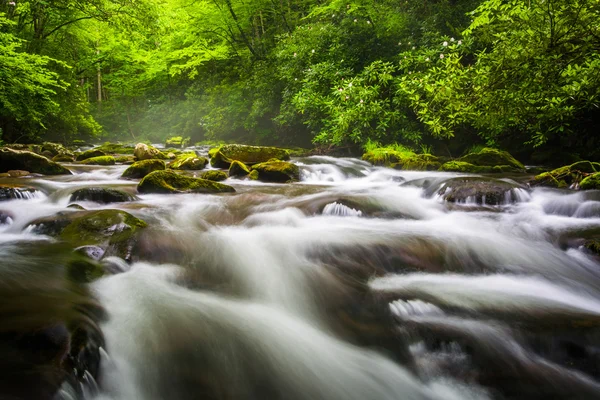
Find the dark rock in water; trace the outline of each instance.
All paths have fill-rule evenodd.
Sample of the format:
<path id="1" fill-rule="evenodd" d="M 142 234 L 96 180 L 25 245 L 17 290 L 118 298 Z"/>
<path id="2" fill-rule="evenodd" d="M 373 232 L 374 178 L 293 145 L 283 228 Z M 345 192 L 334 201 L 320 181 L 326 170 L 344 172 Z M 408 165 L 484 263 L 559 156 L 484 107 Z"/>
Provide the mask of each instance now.
<path id="1" fill-rule="evenodd" d="M 193 178 L 179 174 L 173 171 L 154 171 L 142 179 L 138 186 L 139 193 L 217 193 L 236 192 L 233 187 L 216 182 L 203 179 Z"/>
<path id="2" fill-rule="evenodd" d="M 115 189 L 99 187 L 91 187 L 87 188 L 79 189 L 72 193 L 69 202 L 88 201 L 107 204 L 105 203 L 127 202 L 137 200 L 138 199 L 133 195 L 124 191 Z"/>
<path id="3" fill-rule="evenodd" d="M 290 158 L 288 151 L 286 150 L 274 147 L 251 146 L 243 145 L 224 145 L 218 148 L 212 149 L 209 153 L 211 165 L 216 168 L 229 168 L 231 164 L 234 160 L 240 161 L 245 164 L 251 165 L 268 161 L 272 159 L 283 160 L 289 160 Z"/>
<path id="4" fill-rule="evenodd" d="M 225 180 L 229 177 L 228 176 L 224 171 L 216 170 L 211 170 L 205 172 L 200 175 L 200 178 L 217 182 Z"/>
<path id="5" fill-rule="evenodd" d="M 103 151 L 98 149 L 92 149 L 90 150 L 84 151 L 84 152 L 78 155 L 77 154 L 76 160 L 79 161 L 83 161 L 92 158 L 105 156 L 108 154 Z"/>
<path id="6" fill-rule="evenodd" d="M 100 260 L 103 257 L 104 253 L 104 249 L 98 246 L 88 245 L 84 246 L 82 246 L 75 249 L 74 251 L 96 261 Z"/>
<path id="7" fill-rule="evenodd" d="M 70 261 L 67 265 L 67 275 L 71 281 L 81 283 L 90 283 L 100 278 L 104 275 L 104 267 L 95 260 L 84 258 L 79 258 Z"/>
<path id="8" fill-rule="evenodd" d="M 0 225 L 8 225 L 12 224 L 14 218 L 12 214 L 8 212 L 0 210 Z"/>
<path id="9" fill-rule="evenodd" d="M 467 177 L 463 178 L 455 178 L 447 180 L 436 192 L 444 200 L 453 203 L 460 203 L 490 205 L 499 205 L 517 202 L 525 195 L 526 190 L 515 183 L 509 183 L 501 180 Z"/>
<path id="10" fill-rule="evenodd" d="M 228 172 L 229 177 L 242 177 L 246 176 L 250 174 L 250 169 L 244 163 L 240 161 L 234 160 L 230 165 Z"/>
<path id="11" fill-rule="evenodd" d="M 0 171 L 23 170 L 46 175 L 51 175 L 72 174 L 69 170 L 59 164 L 52 161 L 44 157 L 28 151 L 18 151 L 7 148 L 0 148 Z"/>
<path id="12" fill-rule="evenodd" d="M 271 161 L 257 164 L 252 167 L 252 171 L 258 171 L 259 176 L 258 179 L 262 181 L 271 182 L 277 182 L 281 183 L 298 181 L 300 178 L 300 174 L 298 166 L 289 162 L 279 161 Z"/>
<path id="13" fill-rule="evenodd" d="M 37 191 L 36 189 L 28 187 L 19 187 L 3 185 L 0 185 L 0 201 L 12 200 L 17 199 L 30 199 L 34 198 Z"/>
<path id="14" fill-rule="evenodd" d="M 580 183 L 587 177 L 600 171 L 600 163 L 587 161 L 581 161 L 570 165 L 564 166 L 538 175 L 529 183 L 533 186 L 543 186 L 559 188 L 567 188 Z M 591 179 L 586 185 L 588 188 L 592 188 L 592 182 L 595 181 Z"/>
<path id="15" fill-rule="evenodd" d="M 140 179 L 152 172 L 166 169 L 165 162 L 161 160 L 154 159 L 145 160 L 136 162 L 129 167 L 125 170 L 122 176 L 123 178 L 134 179 Z"/>
<path id="16" fill-rule="evenodd" d="M 97 246 L 105 250 L 105 256 L 116 255 L 124 259 L 130 259 L 132 250 L 136 242 L 138 232 L 147 226 L 145 222 L 124 211 L 107 209 L 109 210 L 83 211 L 65 212 L 49 217 L 41 218 L 32 222 L 30 225 L 35 233 L 58 237 L 73 246 L 78 247 L 89 245 Z"/>
<path id="17" fill-rule="evenodd" d="M 120 258 L 115 256 L 111 256 L 106 258 L 102 260 L 102 266 L 104 270 L 105 274 L 113 275 L 121 273 L 126 272 L 130 269 L 130 265 L 124 260 Z M 140 250 L 135 253 L 140 254 Z"/>

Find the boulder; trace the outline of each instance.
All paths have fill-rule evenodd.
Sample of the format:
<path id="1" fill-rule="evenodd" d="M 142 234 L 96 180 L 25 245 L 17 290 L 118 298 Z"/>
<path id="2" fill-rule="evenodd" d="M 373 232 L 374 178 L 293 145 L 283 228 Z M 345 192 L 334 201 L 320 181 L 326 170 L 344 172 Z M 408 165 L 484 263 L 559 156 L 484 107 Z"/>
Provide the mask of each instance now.
<path id="1" fill-rule="evenodd" d="M 250 173 L 250 169 L 243 163 L 239 161 L 235 160 L 230 164 L 230 166 L 228 172 L 229 177 L 241 177 L 246 176 Z"/>
<path id="2" fill-rule="evenodd" d="M 134 179 L 140 179 L 144 177 L 150 173 L 154 171 L 165 170 L 166 166 L 164 161 L 155 159 L 145 160 L 136 162 L 129 167 L 125 170 L 122 176 L 123 178 Z"/>
<path id="3" fill-rule="evenodd" d="M 259 172 L 256 170 L 252 170 L 248 175 L 248 179 L 253 180 L 258 180 L 259 178 Z"/>
<path id="4" fill-rule="evenodd" d="M 399 161 L 390 165 L 393 169 L 406 170 L 431 171 L 440 169 L 441 164 L 439 161 L 438 157 L 428 154 L 415 154 L 415 155 L 408 157 L 401 158 Z"/>
<path id="5" fill-rule="evenodd" d="M 588 176 L 600 171 L 600 163 L 587 161 L 581 161 L 573 164 L 561 167 L 535 176 L 533 180 L 529 182 L 533 186 L 543 186 L 559 188 L 566 188 L 578 184 Z M 591 184 L 592 180 L 585 184 L 587 186 Z"/>
<path id="6" fill-rule="evenodd" d="M 124 259 L 130 259 L 137 232 L 148 225 L 145 222 L 122 210 L 108 209 L 104 210 L 63 212 L 53 216 L 41 218 L 32 222 L 29 227 L 35 233 L 58 237 L 74 247 L 89 246 L 98 246 L 104 250 L 104 256 L 116 255 Z"/>
<path id="7" fill-rule="evenodd" d="M 461 203 L 485 205 L 500 205 L 513 203 L 519 201 L 518 193 L 515 189 L 524 189 L 517 184 L 495 179 L 490 179 L 470 177 L 454 178 L 448 180 L 437 190 L 437 194 L 445 201 L 453 203 Z"/>
<path id="8" fill-rule="evenodd" d="M 42 153 L 44 152 L 48 152 L 53 156 L 51 157 L 59 156 L 63 156 L 74 157 L 74 155 L 71 151 L 66 148 L 61 144 L 49 142 L 44 142 L 41 148 Z"/>
<path id="9" fill-rule="evenodd" d="M 210 161 L 212 166 L 218 168 L 229 168 L 232 161 L 236 160 L 244 163 L 250 165 L 266 162 L 271 159 L 286 160 L 290 159 L 289 153 L 284 149 L 273 147 L 252 146 L 242 145 L 223 145 L 218 148 L 209 150 Z"/>
<path id="10" fill-rule="evenodd" d="M 590 175 L 583 179 L 580 184 L 580 188 L 583 190 L 600 190 L 600 172 L 596 172 L 596 173 Z"/>
<path id="11" fill-rule="evenodd" d="M 279 161 L 272 161 L 270 162 L 260 163 L 253 166 L 252 170 L 258 172 L 258 179 L 262 181 L 271 182 L 292 182 L 300 180 L 300 174 L 298 166 L 289 162 Z"/>
<path id="12" fill-rule="evenodd" d="M 100 157 L 95 157 L 89 158 L 81 162 L 82 164 L 91 165 L 101 165 L 105 166 L 110 165 L 115 165 L 116 161 L 114 157 L 112 156 L 98 156 Z"/>
<path id="13" fill-rule="evenodd" d="M 132 155 L 128 156 L 115 156 L 115 161 L 116 163 L 125 164 L 132 164 L 136 162 L 136 160 L 134 156 Z"/>
<path id="14" fill-rule="evenodd" d="M 525 169 L 524 165 L 515 159 L 512 155 L 505 151 L 491 148 L 484 148 L 478 152 L 468 154 L 458 159 L 457 161 L 464 162 L 477 166 L 486 166 L 490 167 L 499 166 L 506 166 L 515 171 L 524 171 Z"/>
<path id="15" fill-rule="evenodd" d="M 168 167 L 172 169 L 189 170 L 199 170 L 204 169 L 208 162 L 206 158 L 198 156 L 194 153 L 185 153 L 176 157 L 173 161 L 168 164 Z"/>
<path id="16" fill-rule="evenodd" d="M 154 171 L 143 178 L 138 185 L 138 191 L 141 193 L 215 193 L 236 192 L 233 187 L 219 183 L 203 179 L 194 178 L 178 174 L 173 171 L 166 170 L 164 171 Z"/>
<path id="17" fill-rule="evenodd" d="M 72 174 L 69 170 L 59 164 L 48 159 L 47 158 L 28 151 L 19 151 L 6 148 L 0 148 L 0 172 L 14 170 L 23 170 L 46 175 L 53 175 Z"/>
<path id="18" fill-rule="evenodd" d="M 31 175 L 32 174 L 28 171 L 18 170 L 9 170 L 6 174 L 10 177 L 16 178 L 23 177 Z"/>
<path id="19" fill-rule="evenodd" d="M 75 157 L 72 155 L 64 154 L 60 154 L 55 156 L 52 158 L 52 161 L 57 162 L 73 162 L 75 161 Z"/>
<path id="20" fill-rule="evenodd" d="M 150 159 L 165 159 L 166 157 L 161 152 L 161 151 L 150 145 L 142 143 L 138 143 L 135 147 L 134 152 L 135 157 L 140 161 Z"/>
<path id="21" fill-rule="evenodd" d="M 133 195 L 124 191 L 115 189 L 100 187 L 90 187 L 79 189 L 73 192 L 70 198 L 69 202 L 89 201 L 106 204 L 108 203 L 136 201 L 138 199 Z"/>
<path id="22" fill-rule="evenodd" d="M 88 159 L 98 157 L 105 156 L 108 154 L 107 153 L 99 149 L 91 149 L 77 155 L 76 160 L 77 161 L 83 161 Z"/>
<path id="23" fill-rule="evenodd" d="M 20 187 L 9 185 L 0 185 L 0 201 L 12 200 L 17 199 L 30 199 L 34 197 L 37 190 L 33 188 L 29 187 Z"/>
<path id="24" fill-rule="evenodd" d="M 134 146 L 117 143 L 106 142 L 95 149 L 102 151 L 106 154 L 126 154 L 133 155 L 135 150 Z"/>
<path id="25" fill-rule="evenodd" d="M 217 170 L 210 170 L 201 174 L 199 178 L 217 182 L 225 180 L 228 178 L 228 174 L 223 171 Z"/>
<path id="26" fill-rule="evenodd" d="M 184 138 L 181 136 L 175 136 L 177 137 L 172 137 L 166 140 L 165 143 L 165 147 L 167 148 L 169 147 L 182 148 L 186 147 L 189 143 L 190 142 L 190 138 Z"/>

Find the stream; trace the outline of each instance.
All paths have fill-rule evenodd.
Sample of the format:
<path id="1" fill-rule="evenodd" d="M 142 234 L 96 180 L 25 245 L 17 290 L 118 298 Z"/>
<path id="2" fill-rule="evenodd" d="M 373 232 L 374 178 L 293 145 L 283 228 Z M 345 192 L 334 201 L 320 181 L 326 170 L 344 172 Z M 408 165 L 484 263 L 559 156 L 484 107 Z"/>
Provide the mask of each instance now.
<path id="1" fill-rule="evenodd" d="M 290 184 L 273 184 L 229 178 L 224 182 L 237 190 L 230 194 L 147 194 L 132 202 L 108 204 L 77 202 L 86 209 L 121 209 L 149 223 L 130 263 L 113 256 L 103 260 L 114 272 L 82 287 L 70 287 L 55 266 L 72 251 L 54 238 L 38 234 L 28 226 L 33 220 L 67 211 L 72 191 L 94 185 L 136 192 L 137 181 L 119 179 L 126 166 L 92 166 L 65 164 L 74 174 L 68 177 L 1 178 L 6 182 L 23 183 L 36 189 L 19 199 L 0 202 L 0 288 L 3 304 L 0 309 L 6 324 L 28 326 L 46 318 L 55 321 L 74 302 L 89 305 L 83 317 L 98 321 L 98 365 L 63 383 L 54 400 L 321 399 L 359 400 L 600 399 L 600 261 L 582 248 L 580 240 L 588 232 L 600 230 L 600 193 L 525 187 L 526 176 L 505 176 L 504 180 L 515 185 L 499 204 L 491 205 L 473 198 L 455 202 L 444 201 L 442 194 L 456 173 L 403 171 L 373 166 L 359 159 L 317 156 L 292 159 L 301 169 L 301 182 Z M 0 367 L 18 365 L 17 353 L 5 351 Z M 1 372 L 0 387 L 20 378 L 17 373 Z M 51 338 L 62 337 L 59 325 Z M 52 346 L 65 345 L 57 338 Z"/>

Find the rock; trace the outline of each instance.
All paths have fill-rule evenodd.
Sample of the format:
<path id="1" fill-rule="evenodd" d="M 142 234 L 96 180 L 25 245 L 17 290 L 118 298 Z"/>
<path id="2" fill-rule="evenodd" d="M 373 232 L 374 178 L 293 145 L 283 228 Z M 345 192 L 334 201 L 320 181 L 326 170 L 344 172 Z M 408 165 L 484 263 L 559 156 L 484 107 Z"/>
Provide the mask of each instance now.
<path id="1" fill-rule="evenodd" d="M 0 210 L 0 225 L 11 225 L 14 219 L 14 216 L 10 213 L 9 212 Z"/>
<path id="2" fill-rule="evenodd" d="M 391 165 L 392 168 L 402 170 L 407 170 L 430 171 L 437 170 L 440 168 L 441 164 L 438 159 L 439 158 L 429 154 L 415 154 L 414 156 L 401 158 L 398 162 Z"/>
<path id="3" fill-rule="evenodd" d="M 108 154 L 107 153 L 101 150 L 97 149 L 91 149 L 77 155 L 76 160 L 77 161 L 83 161 L 88 159 L 98 157 L 105 156 Z"/>
<path id="4" fill-rule="evenodd" d="M 150 159 L 165 159 L 165 156 L 161 152 L 161 151 L 152 146 L 143 143 L 139 143 L 135 146 L 134 153 L 135 157 L 140 161 Z"/>
<path id="5" fill-rule="evenodd" d="M 223 171 L 217 170 L 210 170 L 201 174 L 199 178 L 217 182 L 225 180 L 228 178 L 228 174 Z"/>
<path id="6" fill-rule="evenodd" d="M 41 155 L 49 159 L 52 159 L 54 156 L 52 152 L 45 150 L 47 151 L 43 151 L 42 150 Z"/>
<path id="7" fill-rule="evenodd" d="M 240 161 L 234 160 L 230 165 L 228 172 L 229 177 L 241 177 L 246 176 L 250 173 L 250 169 L 245 164 Z"/>
<path id="8" fill-rule="evenodd" d="M 74 157 L 74 155 L 71 151 L 66 148 L 61 144 L 49 142 L 44 142 L 41 148 L 42 152 L 42 153 L 47 151 L 48 152 L 52 154 L 52 157 L 61 155 L 63 156 L 67 156 Z"/>
<path id="9" fill-rule="evenodd" d="M 466 162 L 460 161 L 450 161 L 441 165 L 440 170 L 443 171 L 452 172 L 475 173 L 484 173 L 491 172 L 491 167 L 483 167 L 474 165 Z"/>
<path id="10" fill-rule="evenodd" d="M 130 156 L 117 156 L 115 157 L 115 161 L 116 163 L 125 164 L 132 164 L 136 162 L 136 160 L 134 156 L 132 155 Z"/>
<path id="11" fill-rule="evenodd" d="M 166 148 L 171 147 L 179 148 L 183 148 L 187 146 L 190 142 L 190 138 L 184 138 L 181 136 L 175 136 L 177 137 L 172 137 L 166 140 L 165 145 Z"/>
<path id="12" fill-rule="evenodd" d="M 265 162 L 274 158 L 280 160 L 289 160 L 290 158 L 289 154 L 286 150 L 274 147 L 249 146 L 245 145 L 224 145 L 220 147 L 209 151 L 210 162 L 213 167 L 220 168 L 229 168 L 232 161 L 237 160 L 249 165 Z"/>
<path id="13" fill-rule="evenodd" d="M 20 187 L 5 185 L 0 185 L 0 201 L 12 200 L 17 199 L 30 199 L 35 197 L 36 189 L 29 187 Z"/>
<path id="14" fill-rule="evenodd" d="M 176 157 L 173 161 L 168 164 L 168 167 L 172 169 L 189 170 L 199 170 L 204 169 L 208 162 L 206 158 L 198 156 L 194 153 L 185 153 Z"/>
<path id="15" fill-rule="evenodd" d="M 126 154 L 133 155 L 135 150 L 134 146 L 117 143 L 104 142 L 104 144 L 96 148 L 96 150 L 100 150 L 106 154 Z"/>
<path id="16" fill-rule="evenodd" d="M 298 166 L 289 162 L 279 161 L 268 162 L 257 164 L 252 167 L 252 171 L 258 171 L 259 176 L 259 180 L 270 182 L 289 182 L 298 181 L 300 178 L 300 174 Z"/>
<path id="17" fill-rule="evenodd" d="M 11 170 L 7 172 L 7 175 L 10 177 L 22 177 L 31 175 L 29 171 L 17 170 Z"/>
<path id="18" fill-rule="evenodd" d="M 453 203 L 461 203 L 487 205 L 500 205 L 513 203 L 519 201 L 520 196 L 517 190 L 525 190 L 517 184 L 495 179 L 491 179 L 468 177 L 462 178 L 453 178 L 448 180 L 437 190 L 437 194 L 444 200 Z"/>
<path id="19" fill-rule="evenodd" d="M 234 188 L 230 186 L 207 180 L 189 177 L 181 175 L 173 171 L 166 170 L 164 171 L 155 171 L 149 174 L 142 179 L 138 186 L 138 192 L 143 193 L 216 193 L 235 192 Z"/>
<path id="20" fill-rule="evenodd" d="M 543 186 L 559 188 L 566 188 L 572 185 L 577 185 L 589 175 L 600 172 L 600 163 L 585 161 L 581 161 L 570 165 L 561 167 L 538 175 L 529 183 L 533 186 Z M 587 186 L 592 181 L 588 181 Z"/>
<path id="21" fill-rule="evenodd" d="M 104 249 L 98 246 L 88 245 L 84 246 L 82 246 L 73 250 L 77 253 L 85 256 L 93 260 L 97 261 L 101 259 L 104 254 Z"/>
<path id="22" fill-rule="evenodd" d="M 478 152 L 468 154 L 458 159 L 457 161 L 464 162 L 478 166 L 486 166 L 490 167 L 499 166 L 506 166 L 515 171 L 524 171 L 525 169 L 524 165 L 518 161 L 511 155 L 508 152 L 491 148 L 484 148 Z"/>
<path id="23" fill-rule="evenodd" d="M 52 159 L 52 161 L 57 162 L 71 162 L 75 161 L 75 157 L 72 155 L 62 154 L 61 154 L 54 156 Z"/>
<path id="24" fill-rule="evenodd" d="M 259 178 L 259 172 L 256 170 L 252 170 L 248 175 L 248 179 L 253 180 L 258 180 Z"/>
<path id="25" fill-rule="evenodd" d="M 0 171 L 23 170 L 46 175 L 51 175 L 72 174 L 69 170 L 59 164 L 52 161 L 44 157 L 28 151 L 18 151 L 7 148 L 0 148 Z"/>
<path id="26" fill-rule="evenodd" d="M 115 189 L 99 187 L 89 187 L 87 188 L 79 189 L 72 193 L 69 202 L 88 201 L 107 204 L 107 203 L 124 202 L 134 201 L 137 200 L 135 196 L 127 192 Z"/>
<path id="27" fill-rule="evenodd" d="M 600 256 L 600 240 L 597 238 L 592 238 L 594 239 L 589 239 L 585 241 L 583 246 L 590 252 L 596 255 L 596 256 Z"/>
<path id="28" fill-rule="evenodd" d="M 136 179 L 140 179 L 144 177 L 150 173 L 154 171 L 165 170 L 166 166 L 164 161 L 154 159 L 145 160 L 136 162 L 126 169 L 123 174 L 121 178 Z"/>
<path id="29" fill-rule="evenodd" d="M 95 157 L 89 158 L 81 162 L 82 164 L 91 165 L 101 165 L 105 166 L 110 165 L 115 165 L 116 161 L 114 157 L 112 156 L 98 156 L 100 157 Z"/>
<path id="30" fill-rule="evenodd" d="M 105 275 L 104 267 L 93 258 L 85 258 L 81 257 L 71 260 L 66 266 L 66 273 L 70 281 L 81 283 L 90 283 L 100 278 Z M 93 248 L 97 249 L 100 253 L 100 257 L 104 254 L 104 250 L 96 246 L 83 246 L 75 250 L 77 254 L 85 255 L 86 249 Z M 88 250 L 92 252 L 94 250 Z"/>
<path id="31" fill-rule="evenodd" d="M 597 172 L 593 174 L 588 176 L 581 181 L 580 185 L 580 189 L 585 190 L 600 190 L 600 172 Z"/>
<path id="32" fill-rule="evenodd" d="M 89 246 L 98 246 L 105 251 L 104 256 L 116 255 L 124 259 L 130 259 L 132 249 L 135 243 L 136 235 L 140 229 L 144 228 L 148 225 L 143 221 L 122 210 L 108 209 L 104 210 L 62 212 L 53 216 L 41 218 L 32 222 L 30 227 L 34 233 L 58 237 L 74 247 Z"/>

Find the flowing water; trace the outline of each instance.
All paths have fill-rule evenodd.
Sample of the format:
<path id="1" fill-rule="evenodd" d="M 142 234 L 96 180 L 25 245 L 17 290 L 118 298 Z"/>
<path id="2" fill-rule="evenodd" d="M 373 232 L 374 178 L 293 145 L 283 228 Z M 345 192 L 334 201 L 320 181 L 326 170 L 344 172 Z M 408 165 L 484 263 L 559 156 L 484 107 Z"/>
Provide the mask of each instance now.
<path id="1" fill-rule="evenodd" d="M 450 204 L 442 199 L 456 173 L 395 171 L 349 158 L 311 157 L 293 160 L 301 167 L 302 181 L 294 184 L 270 184 L 230 179 L 225 182 L 238 190 L 233 194 L 140 195 L 138 201 L 117 204 L 77 203 L 87 209 L 120 208 L 149 223 L 129 264 L 114 257 L 103 260 L 112 273 L 88 285 L 73 287 L 65 283 L 57 266 L 70 250 L 53 238 L 32 233 L 30 221 L 66 211 L 72 191 L 89 186 L 115 187 L 135 192 L 136 182 L 119 180 L 125 166 L 94 167 L 70 165 L 74 176 L 13 180 L 38 189 L 21 198 L 0 203 L 0 238 L 2 314 L 6 325 L 55 324 L 69 304 L 88 304 L 99 333 L 99 363 L 64 383 L 55 398 L 60 400 L 203 399 L 459 399 L 600 399 L 600 262 L 581 247 L 583 237 L 600 231 L 600 194 L 542 189 L 530 190 L 506 178 L 514 186 L 496 206 L 474 197 Z M 4 376 L 0 385 L 12 382 Z"/>

